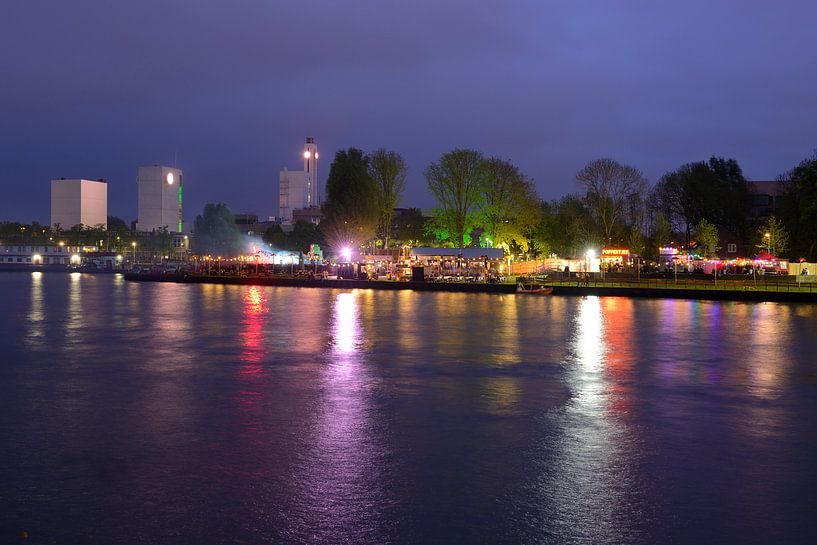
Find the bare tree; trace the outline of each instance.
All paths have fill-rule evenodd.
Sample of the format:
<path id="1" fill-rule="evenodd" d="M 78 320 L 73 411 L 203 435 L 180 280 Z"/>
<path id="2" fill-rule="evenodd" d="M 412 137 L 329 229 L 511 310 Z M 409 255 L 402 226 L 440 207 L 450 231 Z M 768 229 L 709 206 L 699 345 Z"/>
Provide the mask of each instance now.
<path id="1" fill-rule="evenodd" d="M 379 221 L 380 233 L 384 238 L 384 248 L 388 248 L 391 235 L 391 230 L 394 213 L 394 209 L 398 204 L 405 186 L 407 166 L 404 160 L 399 153 L 381 148 L 374 151 L 369 158 L 369 172 L 378 189 L 378 205 L 380 214 Z"/>
<path id="2" fill-rule="evenodd" d="M 439 208 L 435 220 L 441 228 L 449 230 L 460 247 L 464 247 L 467 230 L 472 224 L 481 199 L 486 177 L 485 161 L 481 153 L 473 150 L 456 149 L 443 155 L 438 162 L 431 164 L 426 170 L 425 175 L 429 189 L 438 202 Z"/>
<path id="3" fill-rule="evenodd" d="M 577 173 L 576 178 L 578 184 L 586 190 L 585 198 L 589 208 L 601 228 L 603 237 L 606 244 L 612 242 L 614 230 L 623 220 L 634 195 L 643 195 L 646 191 L 647 183 L 641 172 L 635 168 L 627 165 L 623 165 L 610 158 L 602 158 L 589 163 Z"/>

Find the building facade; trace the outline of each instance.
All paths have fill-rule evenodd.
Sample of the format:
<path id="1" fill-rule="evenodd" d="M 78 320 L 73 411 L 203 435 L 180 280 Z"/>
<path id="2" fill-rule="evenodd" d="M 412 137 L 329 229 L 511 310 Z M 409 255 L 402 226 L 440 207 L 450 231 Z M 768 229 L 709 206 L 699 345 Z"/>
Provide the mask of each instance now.
<path id="1" fill-rule="evenodd" d="M 139 167 L 137 180 L 138 192 L 138 208 L 137 231 L 156 231 L 166 228 L 170 232 L 183 232 L 182 202 L 183 186 L 183 174 L 180 169 L 155 165 Z"/>
<path id="2" fill-rule="evenodd" d="M 0 266 L 5 265 L 80 265 L 84 249 L 80 246 L 62 245 L 48 245 L 14 244 L 12 245 L 0 245 Z"/>
<path id="3" fill-rule="evenodd" d="M 283 222 L 287 223 L 293 220 L 294 210 L 316 208 L 320 206 L 320 200 L 318 190 L 317 167 L 317 161 L 319 157 L 317 147 L 312 137 L 307 137 L 304 146 L 303 155 L 304 167 L 303 171 L 291 171 L 286 168 L 279 172 L 279 216 Z"/>
<path id="4" fill-rule="evenodd" d="M 107 228 L 107 184 L 104 180 L 66 179 L 51 179 L 51 226 L 59 225 L 62 229 L 69 229 L 80 224 L 90 227 L 100 227 Z"/>

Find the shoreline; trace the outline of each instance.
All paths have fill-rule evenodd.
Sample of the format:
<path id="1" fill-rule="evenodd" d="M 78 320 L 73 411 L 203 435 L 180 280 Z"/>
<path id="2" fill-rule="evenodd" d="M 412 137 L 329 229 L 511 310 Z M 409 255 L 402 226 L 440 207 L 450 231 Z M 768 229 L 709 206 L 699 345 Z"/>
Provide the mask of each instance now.
<path id="1" fill-rule="evenodd" d="M 125 280 L 132 281 L 165 282 L 191 284 L 254 285 L 281 287 L 345 289 L 404 290 L 432 292 L 484 293 L 491 294 L 516 294 L 516 284 L 420 282 L 402 282 L 379 280 L 329 280 L 283 277 L 252 277 L 174 275 L 143 273 L 125 273 Z M 708 289 L 661 287 L 638 287 L 547 285 L 553 288 L 552 295 L 571 296 L 608 296 L 625 297 L 764 302 L 788 302 L 817 303 L 817 292 L 756 290 L 747 285 L 745 289 Z M 543 295 L 519 294 L 526 297 L 547 297 Z"/>

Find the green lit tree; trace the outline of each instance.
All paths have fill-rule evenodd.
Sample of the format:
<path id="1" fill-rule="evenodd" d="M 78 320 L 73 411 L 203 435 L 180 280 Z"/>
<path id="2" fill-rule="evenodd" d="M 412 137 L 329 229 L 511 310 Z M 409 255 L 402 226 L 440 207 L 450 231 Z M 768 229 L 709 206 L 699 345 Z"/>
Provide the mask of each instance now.
<path id="1" fill-rule="evenodd" d="M 704 219 L 699 220 L 695 227 L 695 236 L 701 250 L 701 254 L 705 257 L 715 257 L 720 249 L 718 245 L 719 239 L 717 229 L 717 227 L 704 218 Z"/>
<path id="2" fill-rule="evenodd" d="M 456 149 L 443 155 L 438 162 L 433 163 L 425 170 L 425 177 L 430 191 L 437 201 L 438 206 L 434 213 L 434 221 L 438 231 L 450 233 L 450 239 L 461 247 L 466 246 L 466 241 L 470 242 L 470 233 L 475 226 L 478 211 L 482 202 L 487 175 L 486 163 L 481 153 L 473 150 L 463 149 Z"/>
<path id="3" fill-rule="evenodd" d="M 789 238 L 785 227 L 782 221 L 772 215 L 765 220 L 759 227 L 757 233 L 757 237 L 759 241 L 756 246 L 761 251 L 768 252 L 776 256 L 786 255 L 789 249 Z"/>
<path id="4" fill-rule="evenodd" d="M 539 220 L 539 201 L 532 182 L 523 175 L 515 165 L 492 157 L 485 162 L 486 176 L 477 221 L 484 231 L 482 236 L 484 245 L 491 247 L 503 247 L 508 252 L 513 244 L 526 253 L 530 250 L 530 242 Z"/>

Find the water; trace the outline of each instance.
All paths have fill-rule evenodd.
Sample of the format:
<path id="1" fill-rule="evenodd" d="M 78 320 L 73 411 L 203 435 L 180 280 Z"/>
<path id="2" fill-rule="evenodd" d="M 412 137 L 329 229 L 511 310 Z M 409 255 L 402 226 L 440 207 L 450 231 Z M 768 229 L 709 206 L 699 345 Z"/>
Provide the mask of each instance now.
<path id="1" fill-rule="evenodd" d="M 30 534 L 26 543 L 350 543 L 484 543 L 488 544 L 551 543 L 815 543 L 817 534 L 817 306 L 653 300 L 355 291 L 124 282 L 121 276 L 2 273 L 0 327 L 0 543 L 16 543 L 22 530 Z"/>

